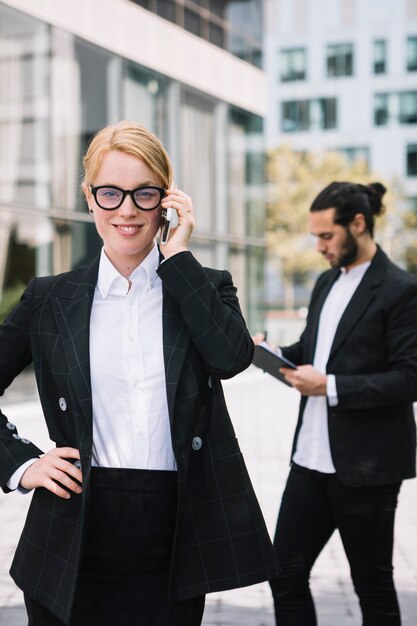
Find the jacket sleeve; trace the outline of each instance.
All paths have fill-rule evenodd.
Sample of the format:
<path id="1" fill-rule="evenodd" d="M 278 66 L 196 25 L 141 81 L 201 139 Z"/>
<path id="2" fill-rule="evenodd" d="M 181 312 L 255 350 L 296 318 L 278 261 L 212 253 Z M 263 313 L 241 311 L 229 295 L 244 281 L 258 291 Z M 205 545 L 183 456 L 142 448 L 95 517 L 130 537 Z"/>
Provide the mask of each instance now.
<path id="1" fill-rule="evenodd" d="M 297 365 L 303 365 L 304 343 L 304 336 L 305 332 L 304 330 L 300 337 L 299 341 L 289 346 L 283 347 L 281 349 L 284 356 Z"/>
<path id="2" fill-rule="evenodd" d="M 5 389 L 11 384 L 14 379 L 32 360 L 30 344 L 30 335 L 29 328 L 32 303 L 32 296 L 35 280 L 33 279 L 24 293 L 19 304 L 0 327 L 0 395 L 4 394 Z M 26 438 L 20 436 L 14 422 L 0 411 L 0 486 L 5 492 L 10 491 L 7 485 L 8 480 L 17 469 L 28 460 L 44 453 Z"/>
<path id="3" fill-rule="evenodd" d="M 379 354 L 380 358 L 380 372 L 377 366 L 369 373 L 338 374 L 336 373 L 336 383 L 338 398 L 340 408 L 366 409 L 408 403 L 417 402 L 417 282 L 413 281 L 402 287 L 398 285 L 393 287 L 390 300 L 386 305 L 384 336 L 380 338 Z M 366 344 L 357 349 L 364 351 L 368 348 Z M 376 354 L 376 345 L 373 350 Z"/>
<path id="4" fill-rule="evenodd" d="M 158 273 L 165 287 L 177 302 L 190 333 L 194 345 L 204 362 L 208 372 L 220 378 L 230 378 L 247 368 L 252 362 L 254 345 L 241 312 L 232 277 L 228 271 L 220 271 L 204 268 L 190 252 L 183 252 L 166 259 L 158 269 Z"/>

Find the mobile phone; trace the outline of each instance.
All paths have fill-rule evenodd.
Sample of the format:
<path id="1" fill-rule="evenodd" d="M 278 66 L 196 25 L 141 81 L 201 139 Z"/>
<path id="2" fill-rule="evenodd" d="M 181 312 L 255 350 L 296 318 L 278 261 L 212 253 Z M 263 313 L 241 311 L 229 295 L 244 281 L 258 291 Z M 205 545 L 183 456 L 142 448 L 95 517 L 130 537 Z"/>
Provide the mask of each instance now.
<path id="1" fill-rule="evenodd" d="M 170 229 L 178 226 L 178 216 L 177 211 L 173 208 L 168 208 L 166 209 L 162 209 L 161 216 L 161 243 L 166 244 L 169 237 Z"/>

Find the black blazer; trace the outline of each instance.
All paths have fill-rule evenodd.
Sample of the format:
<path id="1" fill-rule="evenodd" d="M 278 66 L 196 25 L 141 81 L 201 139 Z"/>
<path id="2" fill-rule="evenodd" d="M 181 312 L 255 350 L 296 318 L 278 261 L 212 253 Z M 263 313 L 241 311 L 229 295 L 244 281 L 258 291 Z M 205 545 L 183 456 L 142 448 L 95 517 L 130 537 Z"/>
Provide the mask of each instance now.
<path id="1" fill-rule="evenodd" d="M 417 280 L 391 262 L 379 247 L 376 254 L 340 320 L 327 364 L 327 373 L 335 375 L 339 405 L 327 408 L 330 445 L 333 461 L 337 474 L 344 483 L 353 486 L 388 484 L 415 476 L 416 430 L 412 403 L 417 400 Z M 284 355 L 298 364 L 308 364 L 313 362 L 320 312 L 331 287 L 339 275 L 339 270 L 331 269 L 320 276 L 313 291 L 305 330 L 298 343 L 283 349 Z M 302 397 L 293 448 L 295 450 L 307 398 Z"/>
<path id="2" fill-rule="evenodd" d="M 277 561 L 228 415 L 219 378 L 231 378 L 251 364 L 253 344 L 240 311 L 230 273 L 203 268 L 188 251 L 165 260 L 158 269 L 163 285 L 163 342 L 167 395 L 173 447 L 178 467 L 179 502 L 169 595 L 172 602 L 215 591 L 253 584 L 267 579 L 277 573 Z M 31 281 L 19 305 L 0 329 L 0 394 L 33 359 L 41 403 L 50 437 L 59 446 L 71 446 L 80 450 L 83 475 L 83 494 L 64 501 L 43 488 L 35 490 L 26 522 L 11 569 L 11 574 L 18 586 L 65 621 L 69 620 L 82 549 L 89 498 L 89 481 L 92 452 L 92 407 L 89 354 L 89 322 L 98 269 L 98 259 L 93 265 L 54 277 L 36 278 Z M 33 444 L 19 437 L 11 421 L 0 413 L 0 484 L 6 492 L 8 479 L 24 461 L 43 452 Z M 197 436 L 203 443 L 195 446 Z"/>

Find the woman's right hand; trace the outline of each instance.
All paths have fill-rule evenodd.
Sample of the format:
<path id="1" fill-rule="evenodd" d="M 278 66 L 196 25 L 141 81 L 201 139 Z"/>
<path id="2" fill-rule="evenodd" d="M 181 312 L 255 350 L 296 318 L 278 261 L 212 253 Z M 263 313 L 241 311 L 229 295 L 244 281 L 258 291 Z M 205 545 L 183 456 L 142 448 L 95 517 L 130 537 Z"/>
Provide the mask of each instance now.
<path id="1" fill-rule="evenodd" d="M 82 483 L 82 472 L 69 461 L 67 459 L 80 460 L 80 454 L 78 450 L 70 447 L 61 447 L 57 448 L 53 448 L 36 461 L 24 472 L 20 481 L 20 486 L 25 489 L 29 490 L 39 487 L 45 488 L 61 498 L 68 499 L 71 497 L 71 492 L 78 494 L 82 493 L 82 488 L 78 483 Z"/>

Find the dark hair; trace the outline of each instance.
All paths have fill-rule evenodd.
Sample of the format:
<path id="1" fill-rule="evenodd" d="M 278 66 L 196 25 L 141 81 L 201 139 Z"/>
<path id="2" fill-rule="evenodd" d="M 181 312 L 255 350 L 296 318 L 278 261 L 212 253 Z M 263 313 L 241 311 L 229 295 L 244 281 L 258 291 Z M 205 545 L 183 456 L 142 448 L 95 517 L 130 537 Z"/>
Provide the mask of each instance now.
<path id="1" fill-rule="evenodd" d="M 379 182 L 372 183 L 365 185 L 348 182 L 333 182 L 322 190 L 314 200 L 310 208 L 311 212 L 319 211 L 331 208 L 335 208 L 334 224 L 335 223 L 346 227 L 354 218 L 357 213 L 363 214 L 365 218 L 367 229 L 372 237 L 373 235 L 375 217 L 383 212 L 382 198 L 387 189 Z"/>

